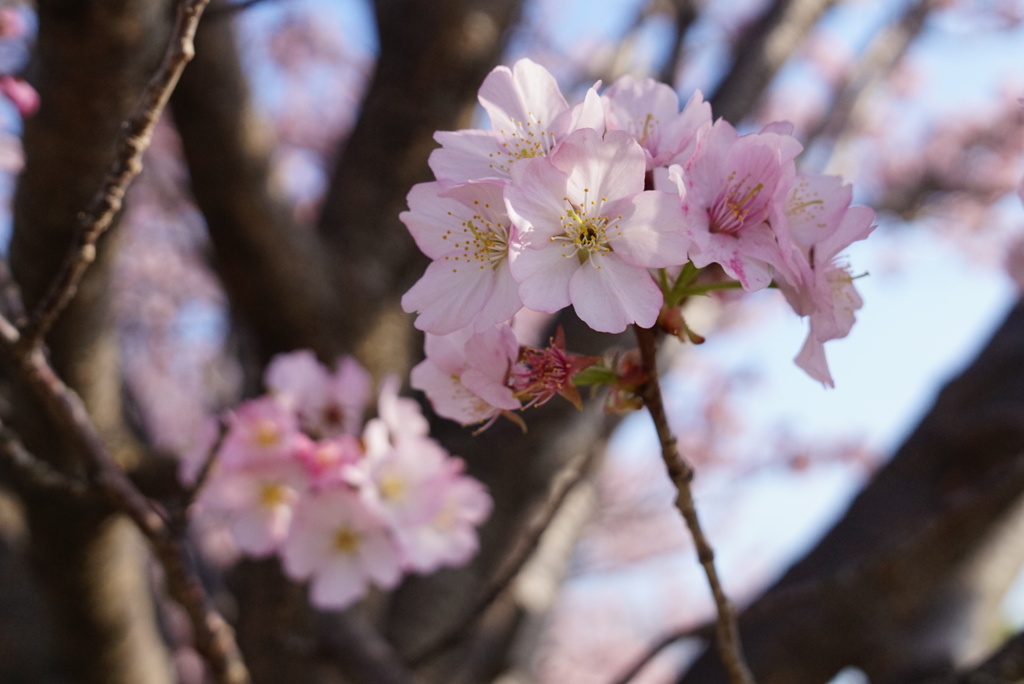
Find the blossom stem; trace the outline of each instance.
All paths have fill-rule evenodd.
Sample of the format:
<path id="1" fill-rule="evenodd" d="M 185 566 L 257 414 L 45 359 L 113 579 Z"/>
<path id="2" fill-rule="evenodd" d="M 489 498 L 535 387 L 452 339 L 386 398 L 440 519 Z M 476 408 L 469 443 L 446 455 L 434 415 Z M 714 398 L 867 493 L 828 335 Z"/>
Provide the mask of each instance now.
<path id="1" fill-rule="evenodd" d="M 716 634 L 716 645 L 732 684 L 754 684 L 754 680 L 743 655 L 735 611 L 722 586 L 714 561 L 714 552 L 701 526 L 696 509 L 691 484 L 694 477 L 694 469 L 680 454 L 675 437 L 669 426 L 659 383 L 656 359 L 656 330 L 636 327 L 639 349 L 647 379 L 639 393 L 654 421 L 661 447 L 661 454 L 669 475 L 678 492 L 675 504 L 693 537 L 699 560 L 704 570 L 713 595 L 717 611 Z"/>

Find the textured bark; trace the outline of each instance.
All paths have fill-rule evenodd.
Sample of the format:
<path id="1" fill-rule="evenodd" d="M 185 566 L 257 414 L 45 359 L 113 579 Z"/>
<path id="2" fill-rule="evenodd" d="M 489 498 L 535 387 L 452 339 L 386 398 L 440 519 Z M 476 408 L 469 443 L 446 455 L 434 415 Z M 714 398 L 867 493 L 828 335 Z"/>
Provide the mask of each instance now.
<path id="1" fill-rule="evenodd" d="M 70 247 L 78 213 L 86 210 L 113 158 L 117 135 L 163 53 L 171 14 L 166 1 L 125 1 L 117 2 L 39 2 L 39 31 L 31 76 L 43 100 L 39 112 L 26 122 L 24 139 L 26 162 L 16 193 L 10 263 L 29 309 L 41 298 Z M 76 682 L 156 684 L 171 681 L 168 663 L 153 619 L 151 601 L 145 579 L 145 554 L 132 529 L 88 506 L 23 491 L 31 533 L 31 558 L 49 603 L 59 643 L 57 656 L 67 677 Z M 112 449 L 126 466 L 135 460 L 131 442 L 121 422 L 116 342 L 107 319 L 107 267 L 114 254 L 114 239 L 105 240 L 100 259 L 81 286 L 79 296 L 47 339 L 52 358 L 65 379 L 80 392 Z M 31 451 L 62 469 L 75 469 L 78 456 L 57 440 L 33 401 L 19 388 L 13 398 L 16 427 Z"/>
<path id="2" fill-rule="evenodd" d="M 871 481 L 832 530 L 741 616 L 741 630 L 752 670 L 761 684 L 815 684 L 826 681 L 844 666 L 858 666 L 876 683 L 907 682 L 943 675 L 977 651 L 976 634 L 991 633 L 991 613 L 980 609 L 993 595 L 1005 590 L 1024 557 L 1021 541 L 1021 497 L 1024 487 L 1024 303 L 1019 303 L 974 362 L 942 390 L 932 408 L 890 461 Z M 708 653 L 679 681 L 709 684 L 726 681 L 720 667 Z M 989 567 L 996 553 L 1007 570 L 980 583 L 979 570 Z"/>

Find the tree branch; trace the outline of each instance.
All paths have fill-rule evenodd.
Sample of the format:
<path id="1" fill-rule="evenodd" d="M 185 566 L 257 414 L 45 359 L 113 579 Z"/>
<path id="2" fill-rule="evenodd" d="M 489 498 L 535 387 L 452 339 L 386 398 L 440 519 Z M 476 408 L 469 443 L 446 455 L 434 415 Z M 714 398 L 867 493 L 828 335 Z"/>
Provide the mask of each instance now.
<path id="1" fill-rule="evenodd" d="M 735 124 L 751 114 L 774 76 L 802 42 L 803 38 L 821 15 L 836 0 L 773 0 L 771 6 L 757 21 L 750 25 L 736 43 L 732 66 L 710 99 L 713 113 Z"/>
<path id="2" fill-rule="evenodd" d="M 196 34 L 197 53 L 194 67 L 185 72 L 170 104 L 187 163 L 192 193 L 205 221 L 214 252 L 214 265 L 231 303 L 232 314 L 245 325 L 256 346 L 255 362 L 266 362 L 273 354 L 300 348 L 313 348 L 324 362 L 331 363 L 346 350 L 335 331 L 340 313 L 340 291 L 335 288 L 328 260 L 317 236 L 294 225 L 287 204 L 270 184 L 273 141 L 265 123 L 253 109 L 249 85 L 244 74 L 231 22 L 204 22 Z"/>
<path id="3" fill-rule="evenodd" d="M 1005 642 L 1001 647 L 982 663 L 969 671 L 965 672 L 950 680 L 945 684 L 1003 684 L 1024 681 L 1024 632 L 1019 632 Z"/>
<path id="4" fill-rule="evenodd" d="M 0 451 L 6 459 L 8 468 L 14 472 L 19 488 L 39 490 L 49 495 L 56 495 L 79 500 L 86 498 L 90 492 L 85 483 L 64 475 L 30 453 L 13 432 L 0 423 Z"/>
<path id="5" fill-rule="evenodd" d="M 677 490 L 676 506 L 683 518 L 693 538 L 699 559 L 711 588 L 717 610 L 716 646 L 733 684 L 753 684 L 753 678 L 745 662 L 734 609 L 724 591 L 714 563 L 714 552 L 701 526 L 696 509 L 691 487 L 694 474 L 693 468 L 682 457 L 678 450 L 675 437 L 670 429 L 661 394 L 656 358 L 656 330 L 636 327 L 639 348 L 647 379 L 640 392 L 642 398 L 655 424 L 661 447 L 661 454 L 670 478 Z"/>
<path id="6" fill-rule="evenodd" d="M 77 242 L 70 251 L 59 273 L 47 293 L 35 308 L 17 343 L 22 355 L 39 345 L 62 311 L 75 296 L 78 286 L 88 267 L 96 258 L 96 242 L 107 230 L 120 210 L 127 187 L 142 169 L 141 159 L 150 142 L 153 130 L 183 69 L 194 54 L 192 41 L 200 17 L 209 0 L 183 0 L 179 8 L 172 38 L 162 64 L 146 88 L 136 112 L 125 125 L 117 146 L 117 157 L 79 226 Z"/>
<path id="7" fill-rule="evenodd" d="M 974 362 L 942 390 L 932 408 L 884 468 L 878 472 L 828 534 L 740 616 L 750 666 L 763 680 L 802 684 L 826 681 L 845 666 L 858 666 L 874 681 L 899 681 L 952 668 L 970 633 L 992 627 L 981 607 L 1012 582 L 1012 571 L 1024 556 L 1019 526 L 1005 524 L 1017 520 L 1024 492 L 1023 429 L 1019 417 L 1024 398 L 1024 303 L 1019 303 Z M 679 681 L 684 683 L 715 684 L 726 680 L 712 653 L 702 656 Z M 981 586 L 971 574 L 998 551 L 1001 566 L 1008 570 L 989 586 Z M 849 626 L 837 634 L 834 625 Z"/>
<path id="8" fill-rule="evenodd" d="M 589 449 L 582 452 L 565 466 L 552 480 L 546 497 L 528 518 L 519 533 L 515 535 L 513 544 L 506 557 L 499 563 L 482 592 L 460 621 L 411 654 L 407 660 L 412 666 L 420 666 L 459 642 L 487 610 L 508 588 L 535 551 L 540 540 L 571 491 L 586 475 L 600 450 Z"/>
<path id="9" fill-rule="evenodd" d="M 174 536 L 161 512 L 137 490 L 114 460 L 77 394 L 64 384 L 49 365 L 40 349 L 19 345 L 16 331 L 5 318 L 0 323 L 0 335 L 5 352 L 46 408 L 53 423 L 77 445 L 86 461 L 85 465 L 89 481 L 109 504 L 129 517 L 149 542 L 165 573 L 168 592 L 185 610 L 189 616 L 197 649 L 209 665 L 214 677 L 222 684 L 247 684 L 250 680 L 229 625 L 210 604 L 198 579 L 191 569 L 186 550 Z"/>

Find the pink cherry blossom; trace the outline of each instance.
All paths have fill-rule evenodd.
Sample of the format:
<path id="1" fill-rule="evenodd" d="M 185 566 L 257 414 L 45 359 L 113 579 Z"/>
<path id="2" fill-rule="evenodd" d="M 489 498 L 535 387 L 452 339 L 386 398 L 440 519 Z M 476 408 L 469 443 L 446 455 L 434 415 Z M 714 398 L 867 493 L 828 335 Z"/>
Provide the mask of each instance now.
<path id="1" fill-rule="evenodd" d="M 402 298 L 402 307 L 409 312 L 420 312 L 415 323 L 417 328 L 436 334 L 446 334 L 471 325 L 481 329 L 509 319 L 522 307 L 517 285 L 512 278 L 508 264 L 508 247 L 510 224 L 503 198 L 504 183 L 496 181 L 469 182 L 445 189 L 437 182 L 415 185 L 408 195 L 410 210 L 400 215 L 421 250 L 433 260 L 422 277 Z"/>
<path id="2" fill-rule="evenodd" d="M 226 523 L 236 544 L 244 553 L 258 557 L 268 555 L 276 551 L 288 536 L 292 519 L 293 508 L 308 485 L 306 473 L 299 461 L 281 461 L 277 462 L 261 462 L 235 467 L 218 462 L 203 489 L 197 502 L 202 515 L 212 517 Z"/>
<path id="3" fill-rule="evenodd" d="M 321 488 L 349 483 L 349 470 L 363 459 L 364 452 L 359 440 L 355 436 L 343 434 L 338 436 L 317 441 L 307 440 L 306 445 L 297 452 L 297 459 L 304 464 L 310 477 L 311 487 Z"/>
<path id="4" fill-rule="evenodd" d="M 399 396 L 401 381 L 397 375 L 388 375 L 382 380 L 378 400 L 378 421 L 386 428 L 387 444 L 398 445 L 408 441 L 415 441 L 429 436 L 429 423 L 423 414 L 419 403 L 412 399 Z"/>
<path id="5" fill-rule="evenodd" d="M 39 93 L 27 82 L 20 78 L 8 75 L 0 75 L 0 93 L 12 103 L 23 118 L 29 117 L 38 110 L 40 103 Z"/>
<path id="6" fill-rule="evenodd" d="M 293 457 L 299 435 L 297 420 L 290 408 L 270 396 L 264 396 L 243 403 L 227 416 L 228 429 L 218 453 L 218 460 L 228 466 L 247 466 L 254 463 L 288 460 Z"/>
<path id="7" fill-rule="evenodd" d="M 758 133 L 740 136 L 728 122 L 719 119 L 699 140 L 696 152 L 683 167 L 674 167 L 669 176 L 679 188 L 685 220 L 685 233 L 692 241 L 689 256 L 695 265 L 702 268 L 716 262 L 748 291 L 766 288 L 773 279 L 774 269 L 785 268 L 789 252 L 788 235 L 769 223 L 774 207 L 783 202 L 795 176 L 793 159 L 802 148 L 797 141 L 777 126 Z"/>
<path id="8" fill-rule="evenodd" d="M 391 446 L 379 451 L 369 453 L 363 464 L 365 478 L 362 482 L 362 493 L 369 508 L 394 526 L 418 523 L 417 516 L 434 508 L 438 499 L 439 487 L 434 483 L 443 477 L 448 454 L 439 444 L 427 438 L 422 438 L 413 442 L 408 441 L 398 446 Z"/>
<path id="9" fill-rule="evenodd" d="M 836 256 L 853 242 L 866 238 L 874 228 L 874 212 L 866 207 L 850 205 L 853 190 L 838 177 L 804 174 L 797 178 L 773 223 L 785 223 L 793 245 L 792 271 L 780 270 L 778 285 L 795 311 L 810 320 L 809 334 L 796 359 L 797 364 L 814 378 L 830 386 L 833 382 L 824 354 L 824 342 L 846 336 L 854 323 L 854 312 L 862 306 L 862 301 L 855 289 L 849 268 L 837 262 Z"/>
<path id="10" fill-rule="evenodd" d="M 363 596 L 371 583 L 383 589 L 394 588 L 401 575 L 400 556 L 386 525 L 368 510 L 357 495 L 344 489 L 333 489 L 307 495 L 297 506 L 291 532 L 281 552 L 284 568 L 289 577 L 297 580 L 310 579 L 310 601 L 319 608 L 340 609 L 349 606 Z"/>
<path id="11" fill-rule="evenodd" d="M 462 474 L 463 461 L 448 458 L 443 476 L 432 481 L 436 495 L 430 499 L 420 498 L 418 502 L 422 507 L 396 528 L 396 537 L 402 549 L 405 564 L 412 570 L 423 573 L 432 572 L 443 566 L 458 566 L 468 561 L 477 551 L 479 542 L 476 528 L 486 520 L 492 510 L 493 502 L 483 485 L 474 479 Z"/>
<path id="12" fill-rule="evenodd" d="M 520 282 L 519 294 L 527 307 L 551 314 L 572 303 L 579 317 L 596 331 L 616 333 L 632 323 L 645 327 L 654 325 L 664 297 L 646 269 L 676 265 L 686 261 L 687 242 L 679 228 L 682 220 L 677 198 L 666 192 L 644 191 L 645 155 L 638 143 L 624 131 L 609 131 L 605 136 L 589 128 L 572 133 L 549 159 L 526 160 L 513 169 L 513 183 L 506 191 L 506 200 L 517 234 L 510 251 L 512 275 Z"/>
<path id="13" fill-rule="evenodd" d="M 518 343 L 510 327 L 505 325 L 478 332 L 463 329 L 444 336 L 427 334 L 425 342 L 426 359 L 411 370 L 411 386 L 426 393 L 437 414 L 464 424 L 470 424 L 493 419 L 503 411 L 518 409 L 520 405 L 508 384 L 510 370 L 518 355 Z"/>
<path id="14" fill-rule="evenodd" d="M 608 130 L 622 130 L 631 134 L 643 148 L 646 156 L 648 170 L 687 161 L 695 149 L 698 132 L 711 126 L 711 106 L 705 102 L 700 91 L 695 92 L 684 109 L 680 113 L 678 96 L 672 87 L 649 78 L 637 81 L 630 76 L 624 76 L 616 81 L 603 96 Z"/>
<path id="15" fill-rule="evenodd" d="M 341 357 L 333 373 L 323 366 L 309 349 L 276 355 L 266 369 L 264 383 L 280 400 L 293 408 L 303 429 L 313 437 L 330 437 L 342 434 L 359 434 L 371 389 L 370 374 L 352 357 Z"/>
<path id="16" fill-rule="evenodd" d="M 489 178 L 507 180 L 512 166 L 521 159 L 548 155 L 564 137 L 576 129 L 586 127 L 601 128 L 604 124 L 604 114 L 600 99 L 595 90 L 591 88 L 580 107 L 570 108 L 552 75 L 543 67 L 528 59 L 521 59 L 510 68 L 503 66 L 496 67 L 487 77 L 479 90 L 478 99 L 491 119 L 492 131 L 468 130 L 435 133 L 435 139 L 443 146 L 431 154 L 429 164 L 438 179 L 459 182 Z"/>

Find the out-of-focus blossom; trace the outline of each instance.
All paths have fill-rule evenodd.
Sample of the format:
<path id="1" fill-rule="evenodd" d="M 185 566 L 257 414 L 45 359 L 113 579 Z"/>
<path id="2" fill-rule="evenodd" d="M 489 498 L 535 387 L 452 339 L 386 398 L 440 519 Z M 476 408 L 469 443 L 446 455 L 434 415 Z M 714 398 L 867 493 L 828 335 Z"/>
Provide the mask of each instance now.
<path id="1" fill-rule="evenodd" d="M 341 357 L 333 373 L 320 363 L 311 351 L 304 350 L 276 356 L 268 366 L 264 380 L 266 385 L 282 401 L 292 406 L 297 413 L 302 429 L 313 437 L 330 437 L 342 434 L 357 434 L 361 428 L 371 389 L 371 380 L 368 372 L 350 357 Z"/>
<path id="2" fill-rule="evenodd" d="M 339 489 L 308 494 L 298 504 L 292 531 L 282 549 L 283 566 L 288 576 L 297 580 L 310 579 L 310 603 L 321 608 L 345 608 L 363 595 L 370 584 L 386 589 L 393 588 L 401 577 L 400 556 L 385 523 L 367 509 L 353 493 Z"/>
<path id="3" fill-rule="evenodd" d="M 0 93 L 12 103 L 23 118 L 31 116 L 38 110 L 40 103 L 39 93 L 25 80 L 11 75 L 0 75 Z"/>

